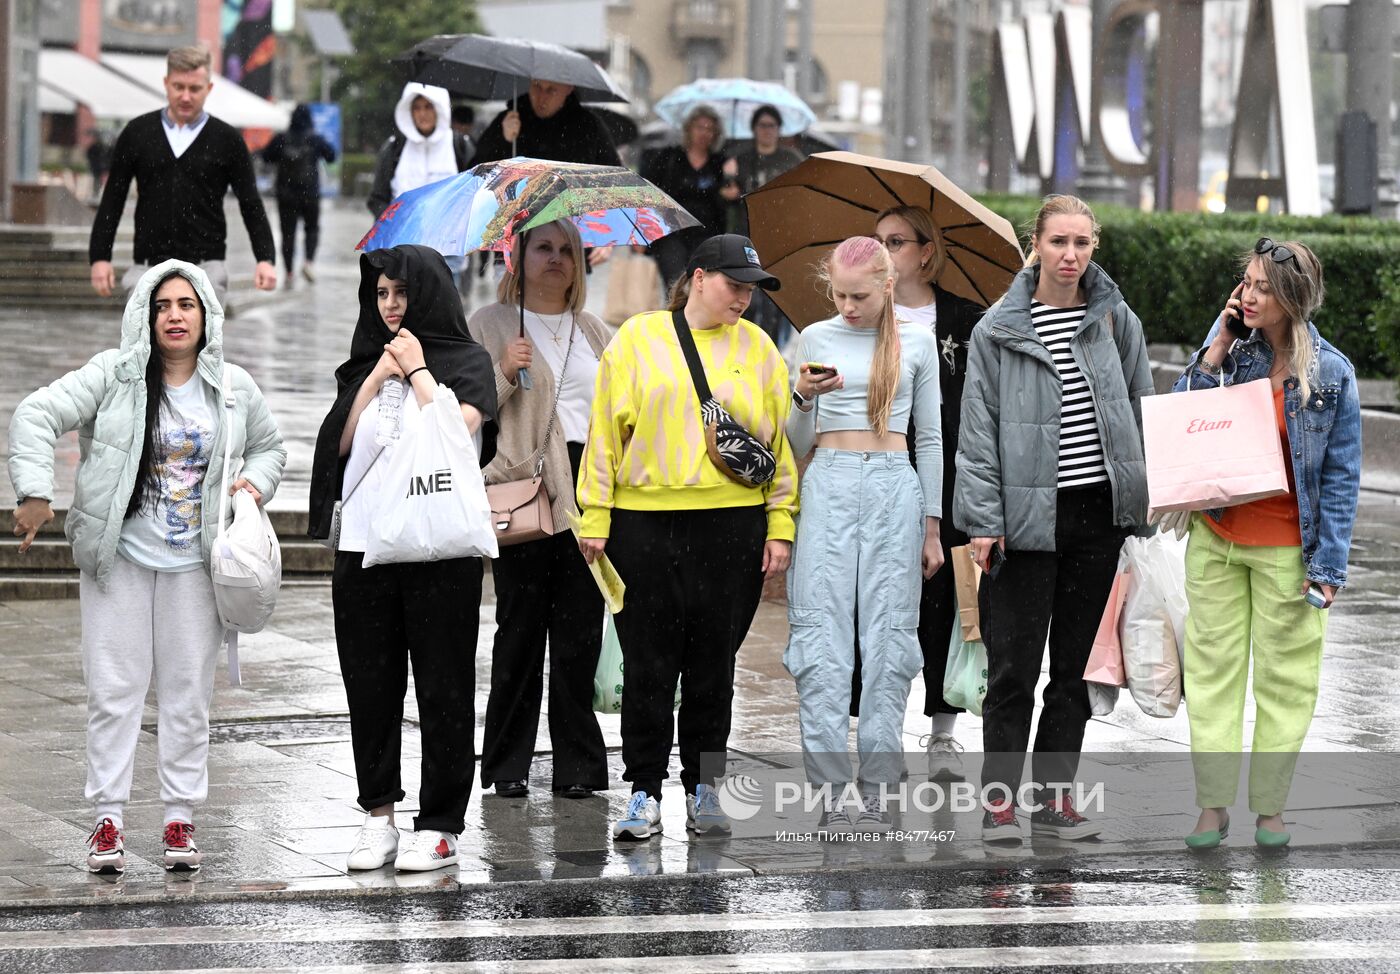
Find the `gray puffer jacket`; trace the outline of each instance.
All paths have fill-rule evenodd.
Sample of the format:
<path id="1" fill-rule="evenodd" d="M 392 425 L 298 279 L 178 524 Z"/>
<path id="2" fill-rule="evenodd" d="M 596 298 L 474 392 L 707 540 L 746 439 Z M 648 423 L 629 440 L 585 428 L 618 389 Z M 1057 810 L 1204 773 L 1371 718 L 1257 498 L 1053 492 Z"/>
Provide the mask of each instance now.
<path id="1" fill-rule="evenodd" d="M 144 375 L 150 352 L 149 306 L 155 285 L 173 270 L 190 280 L 205 307 L 205 345 L 197 357 L 196 377 L 219 390 L 224 366 L 222 339 L 223 312 L 205 272 L 196 265 L 170 260 L 150 268 L 140 279 L 129 300 L 123 318 L 121 347 L 97 353 L 87 364 L 35 392 L 20 403 L 11 419 L 9 473 L 19 498 L 54 499 L 54 443 L 60 435 L 78 429 L 80 457 L 72 503 L 64 524 L 77 566 L 105 589 L 114 561 L 125 514 L 136 481 L 145 425 L 146 387 Z M 228 423 L 222 394 L 217 394 L 216 431 L 204 480 L 211 484 L 221 483 L 225 437 L 232 435 L 232 473 L 246 478 L 262 493 L 264 505 L 270 501 L 281 479 L 286 457 L 281 437 L 259 388 L 245 370 L 229 363 L 229 384 L 234 398 L 233 421 Z M 218 510 L 204 510 L 200 547 L 206 567 L 219 526 Z M 209 503 L 218 501 L 218 486 L 203 492 Z"/>
<path id="2" fill-rule="evenodd" d="M 1020 271 L 1001 301 L 991 307 L 972 333 L 963 399 L 953 507 L 953 522 L 971 537 L 1005 537 L 1008 549 L 1054 551 L 1062 387 L 1052 356 L 1033 328 L 1029 309 L 1041 273 L 1038 263 Z M 1142 325 L 1110 277 L 1092 261 L 1081 280 L 1089 306 L 1084 320 L 1071 339 L 1071 352 L 1090 385 L 1112 493 L 1114 523 L 1126 529 L 1139 529 L 1147 519 L 1147 497 L 1139 399 L 1154 392 Z"/>

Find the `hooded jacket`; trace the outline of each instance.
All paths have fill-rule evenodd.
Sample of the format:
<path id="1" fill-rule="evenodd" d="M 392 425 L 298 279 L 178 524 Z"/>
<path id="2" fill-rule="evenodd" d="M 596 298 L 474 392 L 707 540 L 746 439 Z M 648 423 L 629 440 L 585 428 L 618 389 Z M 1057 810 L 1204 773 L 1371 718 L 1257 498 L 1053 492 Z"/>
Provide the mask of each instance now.
<path id="1" fill-rule="evenodd" d="M 448 177 L 466 169 L 471 153 L 469 139 L 451 130 L 451 107 L 449 93 L 443 88 L 412 82 L 405 85 L 394 111 L 397 132 L 382 145 L 377 158 L 373 185 L 366 205 L 377 217 L 399 194 Z M 427 137 L 419 132 L 412 119 L 412 102 L 422 96 L 433 103 L 436 113 L 436 128 Z"/>
<path id="2" fill-rule="evenodd" d="M 408 283 L 408 305 L 400 326 L 419 339 L 431 377 L 454 392 L 459 402 L 470 404 L 482 413 L 480 464 L 484 467 L 495 457 L 497 403 L 493 365 L 489 354 L 468 332 L 461 302 L 450 272 L 440 253 L 420 245 L 402 245 L 361 254 L 360 261 L 359 316 L 353 333 L 349 358 L 336 371 L 338 394 L 318 433 L 311 475 L 308 535 L 319 540 L 329 537 L 334 506 L 341 497 L 346 460 L 340 453 L 340 441 L 356 394 L 384 352 L 384 347 L 394 336 L 378 311 L 376 291 L 380 274 Z"/>
<path id="3" fill-rule="evenodd" d="M 953 506 L 953 522 L 971 537 L 1005 537 L 1007 549 L 1054 551 L 1062 387 L 1052 356 L 1033 327 L 1030 308 L 1041 270 L 1039 263 L 1020 270 L 1002 300 L 992 306 L 972 332 L 962 402 Z M 1071 352 L 1090 385 L 1112 496 L 1114 525 L 1137 530 L 1147 521 L 1147 493 L 1139 400 L 1154 391 L 1142 326 L 1110 277 L 1091 261 L 1081 281 L 1089 308 L 1070 342 Z"/>
<path id="4" fill-rule="evenodd" d="M 504 137 L 502 125 L 510 107 L 497 115 L 482 134 L 475 155 L 471 161 L 471 166 L 517 156 L 563 162 L 619 166 L 621 162 L 611 139 L 599 118 L 582 105 L 575 94 L 571 92 L 558 112 L 546 119 L 536 115 L 528 94 L 515 99 L 522 127 L 513 150 L 511 141 Z"/>
<path id="5" fill-rule="evenodd" d="M 145 371 L 151 349 L 150 302 L 157 283 L 173 270 L 191 282 L 204 306 L 205 345 L 198 355 L 195 376 L 218 391 L 226 368 L 234 401 L 232 424 L 228 423 L 222 393 L 217 391 L 216 430 L 205 480 L 213 485 L 222 482 L 225 438 L 232 435 L 232 474 L 247 478 L 269 503 L 279 485 L 286 459 L 281 437 L 258 386 L 243 368 L 224 362 L 222 344 L 223 310 L 204 271 L 195 265 L 170 259 L 149 269 L 140 278 L 125 308 L 120 347 L 100 352 L 82 367 L 27 396 L 17 407 L 10 425 L 9 473 L 20 499 L 31 497 L 54 501 L 54 444 L 60 435 L 78 430 L 80 454 L 73 499 L 64 524 L 77 566 L 105 590 L 112 570 L 126 509 L 135 485 L 145 429 L 146 386 Z M 206 568 L 220 525 L 216 511 L 210 509 L 219 491 L 205 490 L 206 503 L 201 530 L 201 552 Z"/>
<path id="6" fill-rule="evenodd" d="M 287 132 L 276 135 L 261 152 L 264 161 L 276 166 L 276 195 L 280 201 L 319 200 L 320 188 L 319 159 L 331 164 L 336 158 L 335 149 L 314 130 L 314 124 L 310 108 L 304 104 L 298 104 L 293 111 Z"/>

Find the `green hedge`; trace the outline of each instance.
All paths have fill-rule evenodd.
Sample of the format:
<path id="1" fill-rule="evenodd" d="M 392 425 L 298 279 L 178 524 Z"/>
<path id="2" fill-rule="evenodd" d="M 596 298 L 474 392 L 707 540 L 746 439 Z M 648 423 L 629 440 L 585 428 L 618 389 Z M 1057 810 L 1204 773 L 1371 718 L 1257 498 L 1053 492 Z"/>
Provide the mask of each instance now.
<path id="1" fill-rule="evenodd" d="M 346 153 L 342 156 L 341 175 L 341 191 L 344 196 L 353 196 L 356 192 L 358 175 L 362 173 L 373 173 L 376 160 L 376 155 L 367 153 Z"/>
<path id="2" fill-rule="evenodd" d="M 1311 218 L 1256 214 L 1145 213 L 1127 208 L 1100 204 L 1093 207 L 1103 230 L 1095 259 L 1116 280 L 1127 300 L 1142 319 L 1150 342 L 1196 345 L 1203 338 L 1237 280 L 1237 256 L 1261 235 L 1304 240 L 1323 263 L 1327 295 L 1314 321 L 1327 339 L 1349 356 L 1362 376 L 1392 376 L 1400 369 L 1400 225 L 1392 221 L 1334 216 Z M 1040 202 L 1029 197 L 987 196 L 981 200 L 1013 223 L 1024 242 Z"/>

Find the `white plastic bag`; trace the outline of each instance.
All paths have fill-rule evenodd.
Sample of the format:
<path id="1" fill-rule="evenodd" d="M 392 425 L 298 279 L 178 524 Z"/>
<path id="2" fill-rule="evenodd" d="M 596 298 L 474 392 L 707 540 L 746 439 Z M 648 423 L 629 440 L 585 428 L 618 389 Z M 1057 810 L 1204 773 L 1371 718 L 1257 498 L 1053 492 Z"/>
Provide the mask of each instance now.
<path id="1" fill-rule="evenodd" d="M 1134 701 L 1147 716 L 1170 717 L 1176 713 L 1182 697 L 1182 667 L 1187 609 L 1184 566 L 1185 542 L 1167 533 L 1159 533 L 1147 539 L 1129 538 L 1124 542 L 1124 557 L 1129 568 L 1129 585 L 1119 622 L 1125 672 Z"/>
<path id="2" fill-rule="evenodd" d="M 1090 702 L 1092 715 L 1100 717 L 1109 716 L 1114 712 L 1120 691 L 1120 687 L 1086 681 L 1086 686 Z"/>
<path id="3" fill-rule="evenodd" d="M 477 450 L 453 392 L 440 384 L 434 399 L 415 416 L 406 411 L 405 428 L 384 472 L 382 502 L 371 523 L 363 564 L 367 567 L 379 564 L 425 562 L 465 557 L 498 557 L 498 548 Z"/>

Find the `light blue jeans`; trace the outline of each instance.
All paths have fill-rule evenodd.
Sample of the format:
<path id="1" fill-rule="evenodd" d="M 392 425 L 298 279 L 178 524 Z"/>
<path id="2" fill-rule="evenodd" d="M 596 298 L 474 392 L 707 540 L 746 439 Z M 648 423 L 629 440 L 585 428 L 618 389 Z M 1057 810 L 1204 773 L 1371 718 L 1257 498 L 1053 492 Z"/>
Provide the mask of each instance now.
<path id="1" fill-rule="evenodd" d="M 857 737 L 861 781 L 865 786 L 896 785 L 902 772 L 902 728 L 911 682 L 924 663 L 917 636 L 924 523 L 922 494 L 907 452 L 864 452 L 817 449 L 801 485 L 801 508 L 788 587 L 790 637 L 783 663 L 796 680 L 806 773 L 812 787 L 830 784 L 836 794 L 851 780 L 852 770 L 847 745 L 856 624 L 858 618 L 862 667 L 862 686 Z"/>

